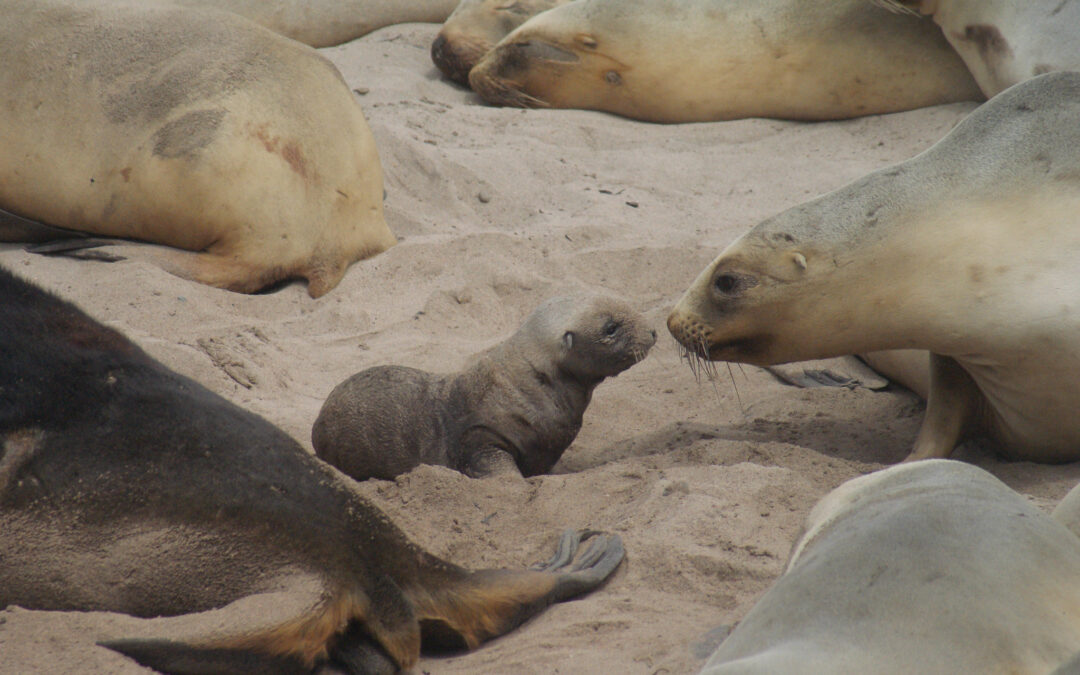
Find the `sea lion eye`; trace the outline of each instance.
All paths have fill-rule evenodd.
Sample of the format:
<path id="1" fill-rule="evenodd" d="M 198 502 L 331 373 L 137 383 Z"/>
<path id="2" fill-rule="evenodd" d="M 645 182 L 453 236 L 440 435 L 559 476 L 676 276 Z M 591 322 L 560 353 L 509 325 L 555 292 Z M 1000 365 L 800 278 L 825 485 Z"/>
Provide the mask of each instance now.
<path id="1" fill-rule="evenodd" d="M 613 320 L 608 320 L 605 324 L 602 330 L 605 336 L 614 336 L 617 332 L 621 324 Z"/>
<path id="2" fill-rule="evenodd" d="M 737 290 L 739 283 L 738 277 L 728 274 L 722 274 L 717 276 L 713 283 L 715 287 L 720 293 L 729 294 Z"/>

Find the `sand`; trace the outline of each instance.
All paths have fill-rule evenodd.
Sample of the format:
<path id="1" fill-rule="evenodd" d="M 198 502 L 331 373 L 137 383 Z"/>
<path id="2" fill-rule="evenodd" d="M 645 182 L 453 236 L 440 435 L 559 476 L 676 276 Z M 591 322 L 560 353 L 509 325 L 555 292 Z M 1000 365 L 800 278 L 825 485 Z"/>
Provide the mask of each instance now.
<path id="1" fill-rule="evenodd" d="M 459 368 L 468 356 L 507 337 L 542 299 L 576 289 L 603 290 L 627 300 L 652 320 L 661 337 L 646 361 L 598 386 L 577 439 L 549 477 L 473 480 L 444 468 L 422 467 L 393 482 L 369 481 L 362 490 L 413 538 L 434 553 L 469 567 L 519 567 L 547 557 L 563 527 L 591 527 L 620 533 L 628 559 L 607 585 L 587 597 L 558 605 L 514 632 L 466 655 L 423 659 L 417 673 L 695 673 L 723 634 L 740 619 L 779 574 L 807 511 L 837 484 L 902 459 L 913 442 L 925 406 L 903 389 L 796 389 L 755 367 L 721 367 L 716 381 L 696 381 L 663 325 L 668 311 L 694 277 L 729 242 L 761 219 L 928 148 L 975 106 L 956 104 L 848 121 L 809 124 L 759 119 L 673 126 L 653 125 L 592 112 L 500 109 L 485 106 L 471 92 L 442 80 L 427 55 L 438 25 L 393 25 L 346 45 L 323 50 L 355 89 L 375 135 L 386 176 L 386 213 L 400 244 L 374 259 L 354 264 L 339 287 L 317 301 L 298 282 L 262 295 L 243 296 L 180 280 L 145 261 L 137 245 L 111 247 L 129 259 L 110 263 L 39 257 L 11 245 L 0 246 L 0 263 L 58 293 L 127 335 L 169 366 L 272 421 L 310 448 L 310 428 L 325 397 L 338 382 L 369 365 L 400 364 L 441 372 Z M 11 608 L 0 612 L 0 673 L 147 672 L 123 657 L 93 645 L 96 637 L 132 622 L 118 615 L 38 612 Z M 988 449 L 973 444 L 957 454 L 988 469 L 1046 509 L 1080 480 L 1080 467 L 997 462 Z"/>

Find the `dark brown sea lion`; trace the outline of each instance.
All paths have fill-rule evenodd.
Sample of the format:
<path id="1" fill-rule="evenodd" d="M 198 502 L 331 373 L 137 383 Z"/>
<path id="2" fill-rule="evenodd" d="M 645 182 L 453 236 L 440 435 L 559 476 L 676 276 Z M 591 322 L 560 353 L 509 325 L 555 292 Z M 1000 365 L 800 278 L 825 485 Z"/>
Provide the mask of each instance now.
<path id="1" fill-rule="evenodd" d="M 330 394 L 313 426 L 312 439 L 316 454 L 353 477 L 391 479 L 422 464 L 446 465 L 476 478 L 505 472 L 528 476 L 548 472 L 577 435 L 594 388 L 607 377 L 613 377 L 642 359 L 655 342 L 656 334 L 630 306 L 608 297 L 575 296 L 548 300 L 535 310 L 512 337 L 479 355 L 460 373 L 437 375 L 407 367 L 384 366 L 367 369 L 339 384 Z"/>
<path id="2" fill-rule="evenodd" d="M 240 623 L 220 622 L 212 633 L 178 640 L 170 636 L 108 641 L 107 645 L 159 670 L 175 673 L 303 673 L 328 662 L 350 673 L 392 672 L 414 666 L 423 647 L 471 647 L 513 628 L 548 605 L 596 588 L 616 569 L 624 553 L 619 538 L 602 536 L 572 564 L 578 540 L 566 537 L 557 557 L 540 571 L 483 570 L 472 573 L 422 551 L 354 489 L 352 481 L 308 453 L 279 429 L 159 364 L 122 335 L 94 321 L 73 306 L 0 269 L 0 604 L 47 610 L 103 610 L 145 617 L 185 615 L 220 608 L 241 610 L 255 598 L 270 599 L 256 616 L 225 612 Z"/>

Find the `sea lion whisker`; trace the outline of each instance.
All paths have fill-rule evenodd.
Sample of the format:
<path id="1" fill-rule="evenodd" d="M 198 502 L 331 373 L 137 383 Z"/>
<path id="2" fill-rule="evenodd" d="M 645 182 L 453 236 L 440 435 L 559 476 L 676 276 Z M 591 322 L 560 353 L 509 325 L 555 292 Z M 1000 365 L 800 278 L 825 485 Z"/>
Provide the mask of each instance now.
<path id="1" fill-rule="evenodd" d="M 680 343 L 679 346 L 680 354 L 680 358 L 685 360 L 691 371 L 696 382 L 700 384 L 701 378 L 699 367 L 697 354 L 685 346 Z"/>
<path id="2" fill-rule="evenodd" d="M 724 362 L 726 363 L 732 385 L 735 392 L 738 404 L 741 412 L 745 414 L 745 409 L 742 404 L 741 397 L 738 391 L 731 367 L 731 362 Z"/>
<path id="3" fill-rule="evenodd" d="M 470 79 L 471 85 L 487 100 L 504 106 L 526 108 L 549 108 L 551 104 L 532 96 L 511 85 L 505 80 L 489 76 L 478 76 Z"/>

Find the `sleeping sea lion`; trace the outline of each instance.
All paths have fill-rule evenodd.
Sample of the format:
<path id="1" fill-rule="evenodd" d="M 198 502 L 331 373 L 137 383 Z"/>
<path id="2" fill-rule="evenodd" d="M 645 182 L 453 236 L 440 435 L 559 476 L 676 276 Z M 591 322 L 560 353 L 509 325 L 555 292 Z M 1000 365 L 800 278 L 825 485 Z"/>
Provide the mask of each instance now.
<path id="1" fill-rule="evenodd" d="M 166 269 L 188 279 L 240 292 L 254 292 L 282 279 L 306 277 L 310 296 L 318 297 L 336 286 L 350 263 L 376 254 L 396 243 L 382 216 L 382 169 L 370 131 L 351 91 L 335 68 L 314 50 L 227 12 L 151 3 L 115 1 L 0 0 L 0 106 L 4 111 L 0 134 L 0 208 L 32 221 L 85 233 L 143 240 L 176 248 L 147 250 Z"/>
<path id="2" fill-rule="evenodd" d="M 422 464 L 445 465 L 476 478 L 503 473 L 531 476 L 549 471 L 577 435 L 594 388 L 607 377 L 613 377 L 643 359 L 657 337 L 638 313 L 621 301 L 601 296 L 574 296 L 550 299 L 539 306 L 512 337 L 476 356 L 462 372 L 442 376 L 402 366 L 380 366 L 362 371 L 336 386 L 325 402 L 311 431 L 315 454 L 358 480 L 369 478 L 391 479 Z"/>
<path id="3" fill-rule="evenodd" d="M 907 384 L 929 383 L 926 415 L 909 460 L 948 456 L 962 439 L 974 435 L 991 437 L 1011 459 L 1062 463 L 1080 458 L 1080 296 L 1080 73 L 1052 73 L 1015 85 L 973 112 L 936 145 L 910 160 L 873 173 L 831 193 L 767 219 L 731 244 L 692 284 L 669 316 L 668 329 L 687 350 L 701 358 L 763 365 L 885 350 L 929 350 L 933 355 L 906 352 L 891 355 L 895 366 L 916 371 L 898 379 Z"/>
<path id="4" fill-rule="evenodd" d="M 459 0 L 161 0 L 191 7 L 223 9 L 245 17 L 275 32 L 314 47 L 334 46 L 355 39 L 388 25 L 413 22 L 438 23 L 447 19 L 457 5 Z"/>
<path id="5" fill-rule="evenodd" d="M 470 84 L 487 102 L 504 105 L 602 110 L 652 122 L 695 122 L 757 117 L 814 120 L 836 119 L 898 111 L 955 101 L 982 99 L 972 76 L 938 30 L 915 17 L 893 13 L 866 0 L 578 0 L 533 17 L 504 38 L 470 71 Z"/>
<path id="6" fill-rule="evenodd" d="M 897 466 L 846 482 L 821 500 L 810 513 L 783 575 L 757 603 L 707 662 L 700 675 L 773 675 L 779 673 L 806 673 L 898 675 L 954 675 L 959 673 L 1045 675 L 1080 651 L 1080 538 L 985 471 L 961 462 L 935 460 Z"/>
<path id="7" fill-rule="evenodd" d="M 94 321 L 73 306 L 0 269 L 0 605 L 47 610 L 111 611 L 142 617 L 187 615 L 222 608 L 207 635 L 108 638 L 107 645 L 150 667 L 172 673 L 305 673 L 327 662 L 349 673 L 394 672 L 415 665 L 422 646 L 471 647 L 513 628 L 548 605 L 594 589 L 616 569 L 624 553 L 618 537 L 596 536 L 591 547 L 572 564 L 579 537 L 565 536 L 558 554 L 542 571 L 465 570 L 422 551 L 355 489 L 352 481 L 307 452 L 277 428 L 155 361 L 121 334 Z"/>
<path id="8" fill-rule="evenodd" d="M 447 19 L 432 44 L 431 53 L 433 62 L 446 77 L 461 84 L 468 85 L 468 75 L 473 66 L 498 42 L 517 27 L 536 14 L 567 3 L 572 0 L 462 0 Z"/>
<path id="9" fill-rule="evenodd" d="M 1038 75 L 1061 70 L 1080 70 L 1080 0 L 904 0 L 874 0 L 886 6 L 931 15 L 964 61 L 985 95 L 991 97 L 1015 84 Z"/>

